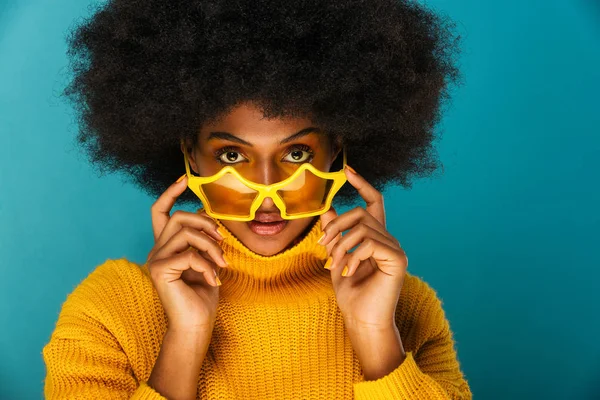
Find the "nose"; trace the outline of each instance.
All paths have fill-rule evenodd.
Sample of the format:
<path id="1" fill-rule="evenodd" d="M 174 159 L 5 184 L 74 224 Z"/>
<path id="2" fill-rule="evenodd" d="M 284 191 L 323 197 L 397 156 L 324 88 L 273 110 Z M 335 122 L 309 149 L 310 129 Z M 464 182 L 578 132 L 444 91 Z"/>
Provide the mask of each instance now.
<path id="1" fill-rule="evenodd" d="M 265 161 L 258 164 L 253 167 L 255 168 L 248 168 L 248 171 L 243 175 L 248 179 L 256 183 L 266 185 L 270 185 L 279 182 L 283 180 L 288 176 L 286 171 L 280 164 L 279 166 L 277 162 Z"/>
<path id="2" fill-rule="evenodd" d="M 274 202 L 272 198 L 268 197 L 266 197 L 261 204 L 257 210 L 257 212 L 264 213 L 279 213 L 280 211 Z"/>
<path id="3" fill-rule="evenodd" d="M 287 172 L 276 162 L 265 161 L 256 165 L 245 177 L 253 182 L 265 185 L 271 185 L 287 178 Z M 259 207 L 258 212 L 264 212 L 268 213 L 275 212 L 279 213 L 280 211 L 271 197 L 265 197 Z"/>

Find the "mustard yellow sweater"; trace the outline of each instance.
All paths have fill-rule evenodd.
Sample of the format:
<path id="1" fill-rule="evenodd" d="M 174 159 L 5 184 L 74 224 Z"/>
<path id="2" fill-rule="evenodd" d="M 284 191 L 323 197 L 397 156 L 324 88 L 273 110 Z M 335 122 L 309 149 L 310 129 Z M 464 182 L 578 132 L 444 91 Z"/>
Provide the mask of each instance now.
<path id="1" fill-rule="evenodd" d="M 450 327 L 435 291 L 418 277 L 407 274 L 397 308 L 396 320 L 407 357 L 396 370 L 376 381 L 365 381 L 345 329 L 332 288 L 329 271 L 323 268 L 327 257 L 325 248 L 316 243 L 322 231 L 318 217 L 309 233 L 284 252 L 268 257 L 254 253 L 230 234 L 221 246 L 233 265 L 221 271 L 220 301 L 212 340 L 198 379 L 197 399 L 472 399 L 472 394 L 460 368 Z M 52 335 L 41 352 L 47 369 L 43 388 L 47 399 L 166 399 L 147 384 L 167 328 L 167 319 L 146 267 L 123 259 L 109 260 L 97 267 L 66 297 Z"/>

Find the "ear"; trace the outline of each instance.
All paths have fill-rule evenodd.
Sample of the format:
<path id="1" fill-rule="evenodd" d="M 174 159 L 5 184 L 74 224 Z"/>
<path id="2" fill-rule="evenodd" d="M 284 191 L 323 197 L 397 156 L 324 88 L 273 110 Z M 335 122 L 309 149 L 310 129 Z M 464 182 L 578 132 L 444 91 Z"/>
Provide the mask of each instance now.
<path id="1" fill-rule="evenodd" d="M 337 136 L 333 139 L 332 144 L 332 156 L 331 160 L 333 164 L 333 162 L 339 155 L 343 148 L 343 141 L 341 137 Z"/>
<path id="2" fill-rule="evenodd" d="M 180 147 L 182 154 L 184 154 L 184 150 L 187 150 L 188 160 L 192 171 L 199 175 L 197 165 L 195 158 L 195 155 L 193 143 L 187 138 L 185 138 L 181 144 Z"/>

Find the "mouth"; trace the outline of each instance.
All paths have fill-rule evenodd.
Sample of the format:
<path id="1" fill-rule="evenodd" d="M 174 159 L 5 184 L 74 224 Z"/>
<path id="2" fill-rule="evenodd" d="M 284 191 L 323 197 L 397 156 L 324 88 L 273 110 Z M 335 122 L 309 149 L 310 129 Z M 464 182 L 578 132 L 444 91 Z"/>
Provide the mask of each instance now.
<path id="1" fill-rule="evenodd" d="M 255 233 L 259 235 L 266 236 L 270 236 L 275 235 L 281 232 L 287 225 L 288 220 L 283 220 L 281 219 L 268 222 L 263 222 L 255 220 L 249 221 L 247 223 L 250 229 Z"/>

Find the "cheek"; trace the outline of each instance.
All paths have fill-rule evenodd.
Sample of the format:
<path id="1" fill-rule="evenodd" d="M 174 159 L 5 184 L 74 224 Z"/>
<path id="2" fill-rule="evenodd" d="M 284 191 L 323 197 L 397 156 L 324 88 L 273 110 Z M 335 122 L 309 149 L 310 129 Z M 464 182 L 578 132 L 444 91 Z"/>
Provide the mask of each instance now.
<path id="1" fill-rule="evenodd" d="M 221 168 L 221 167 L 218 163 L 214 162 L 212 162 L 202 157 L 201 157 L 196 160 L 197 162 L 197 167 L 198 171 L 200 174 L 200 176 L 211 176 L 217 173 Z"/>
<path id="2" fill-rule="evenodd" d="M 236 221 L 223 220 L 219 220 L 227 229 L 233 233 L 238 232 L 240 232 L 240 228 L 241 229 L 247 228 L 246 222 Z"/>
<path id="3" fill-rule="evenodd" d="M 301 235 L 302 236 L 310 230 L 314 223 L 320 223 L 319 218 L 321 217 L 317 216 L 316 217 L 312 217 L 294 220 L 290 221 L 295 223 L 295 225 L 287 227 L 291 228 L 290 231 L 294 231 L 295 236 Z"/>

